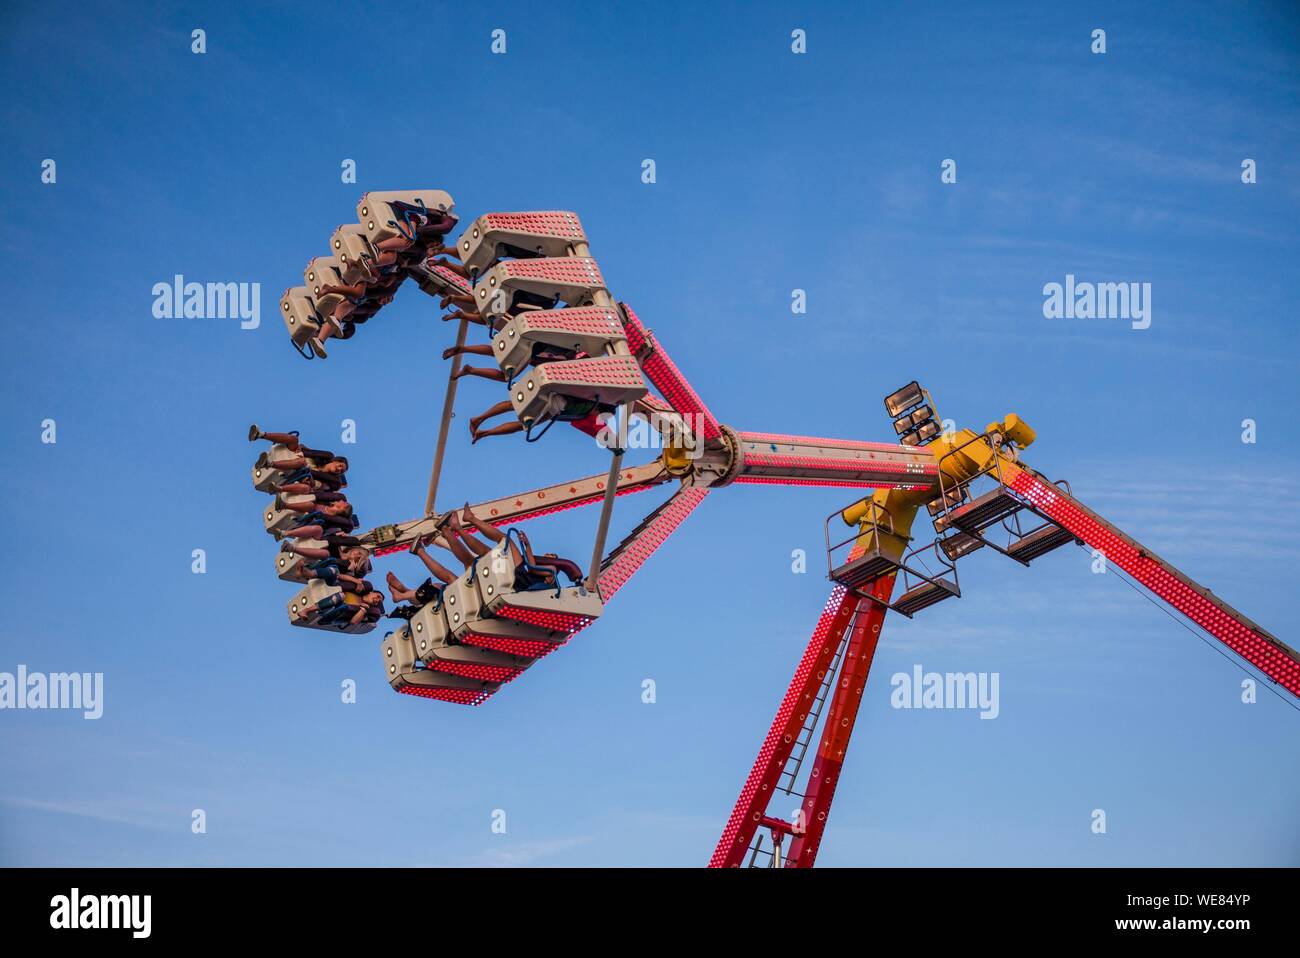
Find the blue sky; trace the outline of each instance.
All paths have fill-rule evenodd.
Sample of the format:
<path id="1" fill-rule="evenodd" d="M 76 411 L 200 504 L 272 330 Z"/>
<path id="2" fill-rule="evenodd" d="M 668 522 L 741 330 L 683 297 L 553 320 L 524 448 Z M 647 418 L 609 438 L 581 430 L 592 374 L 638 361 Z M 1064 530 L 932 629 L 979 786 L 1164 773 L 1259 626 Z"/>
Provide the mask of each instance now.
<path id="1" fill-rule="evenodd" d="M 0 668 L 105 673 L 104 718 L 57 711 L 0 712 L 0 864 L 698 865 L 706 862 L 828 592 L 818 556 L 823 516 L 853 497 L 846 491 L 734 487 L 714 493 L 588 631 L 476 711 L 410 699 L 388 691 L 370 638 L 291 629 L 248 477 L 250 420 L 336 446 L 342 419 L 357 422 L 349 491 L 365 526 L 413 517 L 422 506 L 452 332 L 413 286 L 325 363 L 305 364 L 289 349 L 274 303 L 367 189 L 446 188 L 466 220 L 491 210 L 575 209 L 613 292 L 633 304 L 722 420 L 742 428 L 882 440 L 890 431 L 879 398 L 914 377 L 931 387 L 944 415 L 976 428 L 1015 410 L 1039 431 L 1027 460 L 1292 645 L 1300 462 L 1294 293 L 1300 246 L 1300 21 L 1286 5 L 1181 4 L 1176 15 L 1126 5 L 796 4 L 423 5 L 390 12 L 356 4 L 107 5 L 49 3 L 0 13 L 6 139 L 0 181 L 12 278 L 4 355 L 1 481 L 12 555 Z M 1243 671 L 1073 548 L 1024 568 L 987 554 L 962 565 L 963 599 L 887 625 L 820 857 L 820 864 L 1300 864 L 1300 712 L 1262 689 L 1256 705 L 1239 702 Z M 468 442 L 463 418 L 500 398 L 490 383 L 463 387 L 441 501 L 485 498 L 605 468 L 604 455 L 570 429 L 539 442 Z M 890 709 L 890 674 L 926 670 L 1000 672 L 1001 715 Z M 1152 283 L 1153 325 L 1043 318 L 1042 287 L 1065 278 Z M 194 281 L 261 283 L 263 323 L 153 318 L 151 288 L 179 273 Z M 597 516 L 588 510 L 538 524 L 529 534 L 585 561 Z M 661 495 L 621 499 L 614 534 L 629 530 Z M 791 573 L 791 550 L 808 550 L 809 574 Z M 793 288 L 807 290 L 808 314 L 790 313 Z M 1092 809 L 1106 809 L 1108 834 L 1090 833 Z M 492 29 L 507 30 L 507 54 L 489 52 Z M 792 29 L 807 30 L 807 54 L 790 53 Z M 191 574 L 192 549 L 207 550 L 207 574 Z M 192 29 L 207 30 L 207 53 L 190 53 Z M 342 160 L 356 160 L 358 183 L 339 182 Z M 1241 183 L 1242 159 L 1257 161 L 1258 183 Z M 40 443 L 44 419 L 58 421 L 57 444 Z M 492 810 L 507 811 L 506 835 L 490 832 Z M 339 702 L 345 678 L 357 680 L 358 702 Z M 40 182 L 43 159 L 57 160 L 57 183 Z M 207 834 L 190 833 L 194 808 L 207 812 Z M 1096 27 L 1107 30 L 1107 53 L 1088 50 Z M 957 160 L 957 183 L 939 182 L 945 158 Z M 642 679 L 656 680 L 658 702 L 641 703 Z M 1244 418 L 1257 420 L 1258 442 L 1240 441 Z M 640 182 L 644 158 L 656 160 L 657 183 Z M 380 567 L 415 574 L 402 555 Z"/>

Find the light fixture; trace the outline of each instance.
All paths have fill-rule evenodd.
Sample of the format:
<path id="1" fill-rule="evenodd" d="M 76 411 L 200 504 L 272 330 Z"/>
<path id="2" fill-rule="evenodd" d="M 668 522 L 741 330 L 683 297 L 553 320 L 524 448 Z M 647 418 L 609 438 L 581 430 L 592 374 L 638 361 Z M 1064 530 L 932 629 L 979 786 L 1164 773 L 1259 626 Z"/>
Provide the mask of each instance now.
<path id="1" fill-rule="evenodd" d="M 936 414 L 927 391 L 915 380 L 885 398 L 884 402 L 900 442 L 907 446 L 914 447 L 927 444 L 940 434 L 941 428 L 934 418 Z"/>
<path id="2" fill-rule="evenodd" d="M 928 419 L 916 428 L 915 434 L 918 438 L 918 442 L 924 444 L 932 440 L 940 433 L 941 429 L 938 423 L 933 419 Z"/>
<path id="3" fill-rule="evenodd" d="M 924 392 L 916 380 L 905 386 L 886 397 L 884 401 L 887 411 L 891 417 L 899 417 L 906 410 L 921 403 L 924 398 Z"/>

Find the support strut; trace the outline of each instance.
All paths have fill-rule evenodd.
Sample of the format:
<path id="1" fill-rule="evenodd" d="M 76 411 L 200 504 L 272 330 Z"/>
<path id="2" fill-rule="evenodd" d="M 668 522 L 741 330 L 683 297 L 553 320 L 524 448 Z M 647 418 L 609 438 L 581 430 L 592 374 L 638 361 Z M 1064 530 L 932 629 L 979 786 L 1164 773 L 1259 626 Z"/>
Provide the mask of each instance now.
<path id="1" fill-rule="evenodd" d="M 720 839 L 708 867 L 738 867 L 742 864 L 758 829 L 770 817 L 767 811 L 810 714 L 816 719 L 820 689 L 835 679 L 834 703 L 815 760 L 807 793 L 801 798 L 801 819 L 789 827 L 795 838 L 786 863 L 802 867 L 812 866 L 819 845 L 886 609 L 896 577 L 891 573 L 866 586 L 879 602 L 836 585 L 817 624 Z M 850 627 L 845 656 L 837 663 L 836 652 Z M 840 663 L 838 677 L 829 673 Z"/>

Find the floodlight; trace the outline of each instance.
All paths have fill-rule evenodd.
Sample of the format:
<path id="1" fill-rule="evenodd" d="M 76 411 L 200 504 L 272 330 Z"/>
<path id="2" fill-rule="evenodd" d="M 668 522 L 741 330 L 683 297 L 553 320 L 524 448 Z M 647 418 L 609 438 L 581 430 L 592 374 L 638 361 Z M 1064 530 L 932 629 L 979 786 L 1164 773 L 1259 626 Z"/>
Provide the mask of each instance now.
<path id="1" fill-rule="evenodd" d="M 884 401 L 887 411 L 891 417 L 898 417 L 904 411 L 922 402 L 924 398 L 924 392 L 916 380 L 905 386 L 886 397 Z"/>

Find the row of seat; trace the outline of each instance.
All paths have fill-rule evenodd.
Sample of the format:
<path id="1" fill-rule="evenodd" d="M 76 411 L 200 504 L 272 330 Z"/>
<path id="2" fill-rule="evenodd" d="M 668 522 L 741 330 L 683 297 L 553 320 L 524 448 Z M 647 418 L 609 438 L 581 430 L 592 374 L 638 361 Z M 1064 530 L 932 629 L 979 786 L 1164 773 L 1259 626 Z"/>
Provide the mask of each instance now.
<path id="1" fill-rule="evenodd" d="M 330 255 L 313 258 L 304 271 L 304 284 L 286 289 L 280 300 L 280 312 L 294 344 L 303 355 L 326 356 L 323 341 L 329 337 L 350 338 L 358 323 L 363 323 L 390 301 L 412 267 L 424 266 L 431 249 L 441 248 L 442 238 L 457 224 L 452 196 L 441 190 L 374 191 L 363 194 L 357 205 L 357 222 L 339 226 L 330 239 Z"/>
<path id="2" fill-rule="evenodd" d="M 508 382 L 511 404 L 520 422 L 529 429 L 553 420 L 574 419 L 573 409 L 584 410 L 582 418 L 610 410 L 643 397 L 649 391 L 637 361 L 628 348 L 622 318 L 595 260 L 588 255 L 587 237 L 576 214 L 565 210 L 484 214 L 458 239 L 457 250 L 462 266 L 473 281 L 474 308 L 492 331 L 493 355 Z M 539 351 L 574 357 L 534 362 Z"/>
<path id="3" fill-rule="evenodd" d="M 477 704 L 602 614 L 601 598 L 579 585 L 522 591 L 516 589 L 516 568 L 504 541 L 479 558 L 454 581 L 446 586 L 436 600 L 420 607 L 402 628 L 386 636 L 380 650 L 390 685 L 399 692 L 467 704 Z"/>
<path id="4" fill-rule="evenodd" d="M 293 552 L 277 551 L 274 569 L 279 579 L 300 585 L 299 590 L 286 605 L 290 624 L 301 627 L 353 634 L 364 634 L 374 630 L 376 623 L 372 621 L 357 623 L 323 624 L 317 616 L 309 616 L 303 611 L 344 592 L 340 586 L 330 584 L 319 578 L 313 578 L 308 566 L 313 560 Z M 273 464 L 296 458 L 299 454 L 285 445 L 274 444 L 259 455 L 252 469 L 252 480 L 254 488 L 271 496 L 271 501 L 263 511 L 262 518 L 265 531 L 278 541 L 283 541 L 295 522 L 302 518 L 302 513 L 285 507 L 291 503 L 301 503 L 312 500 L 311 495 L 285 495 L 277 492 L 277 487 L 287 481 L 289 476 L 285 471 L 275 468 Z M 297 546 L 309 549 L 326 549 L 330 543 L 323 539 L 296 538 Z"/>

